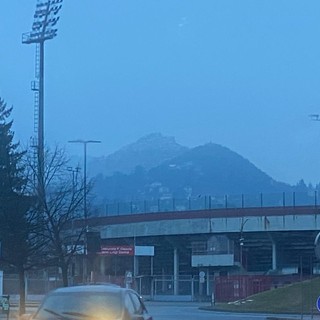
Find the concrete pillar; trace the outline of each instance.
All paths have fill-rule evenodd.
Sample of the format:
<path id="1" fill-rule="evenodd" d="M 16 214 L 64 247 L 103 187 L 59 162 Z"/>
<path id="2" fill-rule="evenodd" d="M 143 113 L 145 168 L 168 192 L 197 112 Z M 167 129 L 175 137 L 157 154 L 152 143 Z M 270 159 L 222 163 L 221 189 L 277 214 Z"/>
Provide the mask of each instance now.
<path id="1" fill-rule="evenodd" d="M 207 279 L 206 284 L 207 284 L 206 293 L 207 296 L 210 296 L 211 292 L 210 283 L 210 276 L 209 267 L 206 272 L 206 281 Z"/>
<path id="2" fill-rule="evenodd" d="M 153 276 L 154 274 L 154 258 L 152 255 L 150 258 L 150 275 Z"/>
<path id="3" fill-rule="evenodd" d="M 196 300 L 195 299 L 194 286 L 194 277 L 192 277 L 191 284 L 191 291 L 192 301 Z"/>
<path id="4" fill-rule="evenodd" d="M 134 263 L 133 270 L 134 268 L 133 272 L 134 271 L 133 273 L 134 277 L 138 276 L 139 274 L 139 263 L 138 256 L 134 255 Z"/>
<path id="5" fill-rule="evenodd" d="M 4 295 L 3 294 L 3 272 L 1 269 L 0 274 L 0 296 Z"/>
<path id="6" fill-rule="evenodd" d="M 104 256 L 100 256 L 100 273 L 103 277 L 105 274 L 105 258 Z"/>
<path id="7" fill-rule="evenodd" d="M 277 251 L 276 244 L 273 240 L 272 243 L 272 270 L 276 270 L 277 268 Z"/>
<path id="8" fill-rule="evenodd" d="M 164 293 L 166 290 L 166 284 L 167 286 L 166 282 L 165 271 L 163 267 L 162 270 L 162 292 Z"/>
<path id="9" fill-rule="evenodd" d="M 174 288 L 174 295 L 178 295 L 179 293 L 179 258 L 178 249 L 176 248 L 174 248 L 174 284 L 173 282 Z"/>

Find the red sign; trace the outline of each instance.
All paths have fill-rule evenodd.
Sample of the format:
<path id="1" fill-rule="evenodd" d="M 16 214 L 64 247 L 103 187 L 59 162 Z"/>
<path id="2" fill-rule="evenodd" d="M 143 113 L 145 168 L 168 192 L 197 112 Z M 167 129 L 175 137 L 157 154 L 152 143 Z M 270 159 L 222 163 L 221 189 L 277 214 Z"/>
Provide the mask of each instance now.
<path id="1" fill-rule="evenodd" d="M 104 255 L 111 255 L 128 256 L 133 256 L 134 254 L 134 246 L 103 246 L 102 244 L 101 249 L 101 250 L 99 254 Z"/>

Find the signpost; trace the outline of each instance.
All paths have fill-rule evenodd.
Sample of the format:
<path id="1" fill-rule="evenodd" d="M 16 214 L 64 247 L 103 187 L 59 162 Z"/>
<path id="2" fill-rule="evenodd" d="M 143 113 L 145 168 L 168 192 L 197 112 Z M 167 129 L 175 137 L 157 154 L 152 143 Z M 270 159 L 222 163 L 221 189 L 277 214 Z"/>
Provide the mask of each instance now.
<path id="1" fill-rule="evenodd" d="M 126 288 L 130 288 L 133 282 L 133 276 L 131 271 L 126 271 L 125 278 L 125 280 Z"/>

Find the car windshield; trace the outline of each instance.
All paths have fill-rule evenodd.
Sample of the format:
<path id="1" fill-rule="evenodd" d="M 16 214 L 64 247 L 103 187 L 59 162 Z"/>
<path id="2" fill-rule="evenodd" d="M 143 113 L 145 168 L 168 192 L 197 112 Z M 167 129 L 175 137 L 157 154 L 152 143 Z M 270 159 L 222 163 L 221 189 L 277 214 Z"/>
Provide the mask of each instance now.
<path id="1" fill-rule="evenodd" d="M 85 319 L 89 318 L 96 319 L 106 319 L 110 320 L 118 318 L 121 312 L 121 304 L 120 295 L 116 293 L 94 292 L 81 292 L 77 293 L 74 292 L 70 293 L 55 293 L 48 296 L 33 319 L 49 320 L 54 318 L 67 319 L 76 319 L 74 318 Z"/>

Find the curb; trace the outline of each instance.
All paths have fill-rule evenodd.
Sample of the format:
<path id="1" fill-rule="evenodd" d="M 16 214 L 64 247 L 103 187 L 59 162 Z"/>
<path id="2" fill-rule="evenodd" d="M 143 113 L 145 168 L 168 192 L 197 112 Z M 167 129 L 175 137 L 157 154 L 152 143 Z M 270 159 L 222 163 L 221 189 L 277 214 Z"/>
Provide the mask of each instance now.
<path id="1" fill-rule="evenodd" d="M 226 310 L 219 309 L 215 309 L 208 307 L 199 307 L 200 310 L 211 311 L 222 312 L 239 313 L 256 313 L 258 312 L 254 312 L 242 311 L 241 312 Z M 268 316 L 267 315 L 266 320 L 297 320 L 297 318 L 289 318 L 284 315 L 283 317 L 281 316 Z M 263 312 L 260 314 L 265 314 L 265 312 Z M 258 313 L 260 313 L 259 311 Z"/>
<path id="2" fill-rule="evenodd" d="M 41 304 L 38 302 L 26 302 L 25 306 L 28 307 L 37 307 Z M 19 307 L 19 302 L 11 302 L 10 304 L 10 308 L 12 307 L 16 308 L 14 307 Z"/>
<path id="3" fill-rule="evenodd" d="M 276 317 L 267 317 L 266 320 L 296 320 L 298 319 L 290 318 Z"/>

